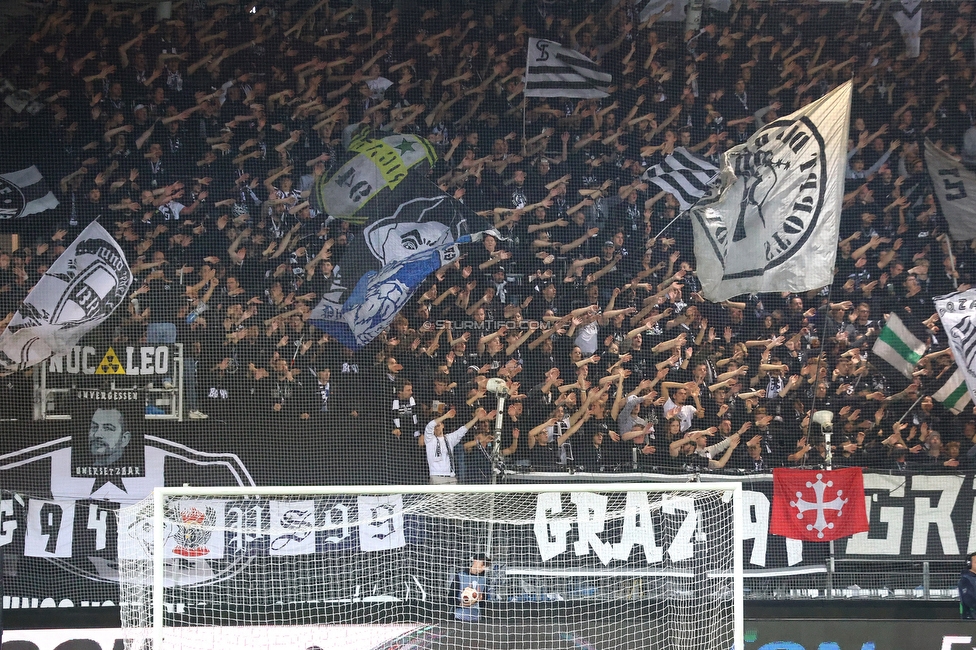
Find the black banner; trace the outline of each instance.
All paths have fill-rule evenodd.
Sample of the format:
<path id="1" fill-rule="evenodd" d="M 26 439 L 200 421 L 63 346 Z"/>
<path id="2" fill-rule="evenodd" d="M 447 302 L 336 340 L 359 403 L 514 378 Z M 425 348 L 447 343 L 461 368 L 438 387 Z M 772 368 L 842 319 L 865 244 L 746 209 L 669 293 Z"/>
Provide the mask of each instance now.
<path id="1" fill-rule="evenodd" d="M 155 435 L 140 432 L 147 423 L 129 411 L 131 406 L 94 401 L 72 420 L 51 424 L 30 424 L 36 444 L 0 454 L 0 545 L 4 553 L 6 585 L 4 607 L 32 608 L 118 602 L 118 508 L 149 496 L 155 486 L 316 485 L 335 483 L 339 465 L 350 466 L 340 453 L 320 463 L 299 461 L 307 457 L 309 431 L 299 431 L 293 436 L 258 429 L 244 433 L 216 421 L 195 429 L 157 423 L 151 428 Z M 904 475 L 868 474 L 864 478 L 870 532 L 835 542 L 835 557 L 842 561 L 956 561 L 976 545 L 973 514 L 976 504 L 973 475 Z M 803 543 L 769 534 L 772 481 L 770 476 L 708 476 L 707 480 L 741 480 L 744 484 L 744 566 L 747 576 L 773 578 L 823 572 L 830 549 L 826 543 Z M 307 542 L 312 552 L 361 552 L 368 535 L 354 526 L 342 532 L 346 514 L 359 506 L 356 496 L 342 502 L 314 504 L 316 522 L 333 521 L 338 532 L 322 534 Z M 611 476 L 559 475 L 513 475 L 509 481 L 543 482 L 566 481 L 564 496 L 568 499 L 572 481 L 608 480 Z M 595 550 L 585 561 L 572 551 L 578 538 L 571 531 L 556 562 L 601 564 Z M 598 529 L 597 539 L 612 549 L 621 543 L 620 528 Z M 268 529 L 302 526 L 293 507 L 279 522 L 267 522 Z M 621 481 L 672 481 L 675 477 L 660 475 L 619 475 L 611 478 Z M 227 522 L 234 516 L 246 517 L 229 500 L 219 514 Z M 385 518 L 371 515 L 373 526 L 384 536 Z M 407 526 L 402 532 L 406 544 L 421 537 Z M 273 539 L 263 539 L 260 553 L 272 553 Z M 13 425 L 8 441 L 26 439 Z M 537 546 L 540 541 L 530 533 L 523 544 Z M 225 546 L 233 552 L 233 539 L 229 535 Z M 283 539 L 280 543 L 297 544 L 297 539 Z M 683 523 L 681 512 L 676 514 L 676 525 Z M 117 436 L 102 435 L 115 427 Z M 270 507 L 262 516 L 271 517 Z"/>

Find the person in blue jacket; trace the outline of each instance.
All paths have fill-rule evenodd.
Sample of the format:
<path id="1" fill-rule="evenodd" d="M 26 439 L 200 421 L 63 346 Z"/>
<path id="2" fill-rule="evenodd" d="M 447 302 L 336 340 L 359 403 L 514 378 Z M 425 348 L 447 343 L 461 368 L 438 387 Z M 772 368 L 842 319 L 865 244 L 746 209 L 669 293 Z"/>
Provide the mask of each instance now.
<path id="1" fill-rule="evenodd" d="M 976 552 L 970 552 L 967 557 L 967 563 L 960 576 L 958 586 L 961 618 L 968 620 L 976 620 Z"/>

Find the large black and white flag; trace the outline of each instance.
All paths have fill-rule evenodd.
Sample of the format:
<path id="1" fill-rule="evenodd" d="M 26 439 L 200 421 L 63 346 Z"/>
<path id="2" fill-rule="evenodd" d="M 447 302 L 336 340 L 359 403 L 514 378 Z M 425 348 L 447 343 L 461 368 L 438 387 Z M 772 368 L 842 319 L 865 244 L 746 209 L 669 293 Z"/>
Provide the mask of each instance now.
<path id="1" fill-rule="evenodd" d="M 68 351 L 87 333 L 107 319 L 124 299 L 132 283 L 132 275 L 123 251 L 109 233 L 96 222 L 92 222 L 65 250 L 31 290 L 5 330 L 0 335 L 0 370 L 7 372 L 21 370 Z"/>
<path id="2" fill-rule="evenodd" d="M 976 174 L 969 170 L 959 161 L 950 156 L 926 138 L 925 145 L 925 160 L 929 175 L 932 181 L 934 192 L 939 203 L 953 239 L 958 240 L 970 240 L 976 237 Z"/>
<path id="3" fill-rule="evenodd" d="M 58 206 L 59 202 L 38 170 L 35 165 L 21 170 L 8 173 L 0 174 L 0 220 L 20 219 Z"/>
<path id="4" fill-rule="evenodd" d="M 695 254 L 705 296 L 715 302 L 745 293 L 803 291 L 819 288 L 832 283 L 843 196 L 852 83 L 848 81 L 827 95 L 793 113 L 768 124 L 743 143 L 723 153 L 720 179 L 690 211 L 695 235 Z"/>
<path id="5" fill-rule="evenodd" d="M 531 97 L 600 98 L 609 96 L 609 87 L 612 81 L 611 74 L 602 70 L 599 65 L 580 53 L 549 40 L 530 38 L 529 42 L 525 78 L 524 96 Z"/>
<path id="6" fill-rule="evenodd" d="M 976 338 L 976 289 L 970 289 L 966 291 L 935 298 L 934 302 L 943 328 L 947 335 L 952 355 L 962 375 L 971 397 L 976 397 Z"/>
<path id="7" fill-rule="evenodd" d="M 706 194 L 710 183 L 718 175 L 719 169 L 709 161 L 694 154 L 682 147 L 678 147 L 659 164 L 652 166 L 642 175 L 642 179 L 675 196 L 682 210 L 687 210 Z"/>

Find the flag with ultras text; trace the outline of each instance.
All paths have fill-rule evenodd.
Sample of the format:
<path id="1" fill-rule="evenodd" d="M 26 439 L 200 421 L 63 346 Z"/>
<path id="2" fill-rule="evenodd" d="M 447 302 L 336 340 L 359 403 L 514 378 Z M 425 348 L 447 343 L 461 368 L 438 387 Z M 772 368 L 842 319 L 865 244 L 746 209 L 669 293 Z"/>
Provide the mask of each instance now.
<path id="1" fill-rule="evenodd" d="M 744 293 L 808 291 L 832 283 L 843 198 L 852 85 L 850 80 L 822 98 L 789 115 L 772 121 L 743 143 L 723 153 L 719 181 L 691 209 L 698 272 L 706 299 L 719 302 Z"/>
<path id="2" fill-rule="evenodd" d="M 770 532 L 791 539 L 814 542 L 828 542 L 869 530 L 864 494 L 862 469 L 856 467 L 833 470 L 818 469 L 812 470 L 777 468 L 773 470 L 774 485 Z"/>

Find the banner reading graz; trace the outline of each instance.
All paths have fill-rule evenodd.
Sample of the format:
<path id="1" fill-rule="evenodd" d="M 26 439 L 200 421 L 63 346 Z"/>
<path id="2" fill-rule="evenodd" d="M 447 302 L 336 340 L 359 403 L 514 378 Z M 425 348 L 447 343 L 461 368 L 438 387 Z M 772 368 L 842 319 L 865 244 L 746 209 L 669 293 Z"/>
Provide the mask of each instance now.
<path id="1" fill-rule="evenodd" d="M 212 444 L 204 451 L 178 441 L 134 432 L 122 423 L 117 439 L 101 435 L 102 424 L 126 414 L 105 404 L 77 427 L 85 430 L 0 456 L 0 480 L 5 487 L 0 498 L 0 541 L 5 557 L 6 604 L 14 600 L 21 609 L 57 603 L 71 607 L 86 601 L 118 601 L 117 579 L 118 541 L 127 534 L 112 511 L 149 495 L 154 485 L 272 485 L 281 477 L 252 475 L 240 455 L 216 452 Z M 431 533 L 421 521 L 400 515 L 396 506 L 381 507 L 351 496 L 314 499 L 298 504 L 244 502 L 232 499 L 210 500 L 200 506 L 227 531 L 207 540 L 202 548 L 175 549 L 197 563 L 212 559 L 231 564 L 246 546 L 246 557 L 282 554 L 359 554 L 422 543 Z M 840 559 L 874 561 L 917 560 L 954 561 L 973 547 L 976 494 L 973 475 L 931 475 L 897 476 L 865 473 L 864 480 L 870 532 L 835 542 L 835 556 Z M 775 570 L 780 576 L 824 565 L 829 545 L 788 540 L 768 533 L 772 486 L 770 476 L 734 477 L 744 481 L 744 566 L 747 576 Z M 618 521 L 603 527 L 592 521 L 587 532 L 570 528 L 562 535 L 539 537 L 539 529 L 531 524 L 511 531 L 510 537 L 540 565 L 608 567 L 590 541 L 594 534 L 600 543 L 615 548 L 625 541 Z M 323 530 L 285 547 L 275 541 L 276 530 L 287 540 L 298 510 Z M 629 557 L 608 560 L 615 567 L 649 563 L 639 543 Z M 232 532 L 252 525 L 253 516 L 261 516 L 264 535 L 247 539 Z M 669 522 L 656 512 L 658 530 L 680 528 L 687 513 L 673 513 Z M 657 542 L 666 553 L 679 540 L 661 536 Z M 374 510 L 365 529 L 359 524 L 365 507 Z M 535 515 L 545 524 L 547 513 L 540 501 Z M 566 481 L 562 497 L 569 498 L 573 482 Z M 642 480 L 666 480 L 665 475 L 643 475 Z M 230 449 L 226 430 L 221 437 Z M 255 459 L 256 450 L 243 458 Z"/>

